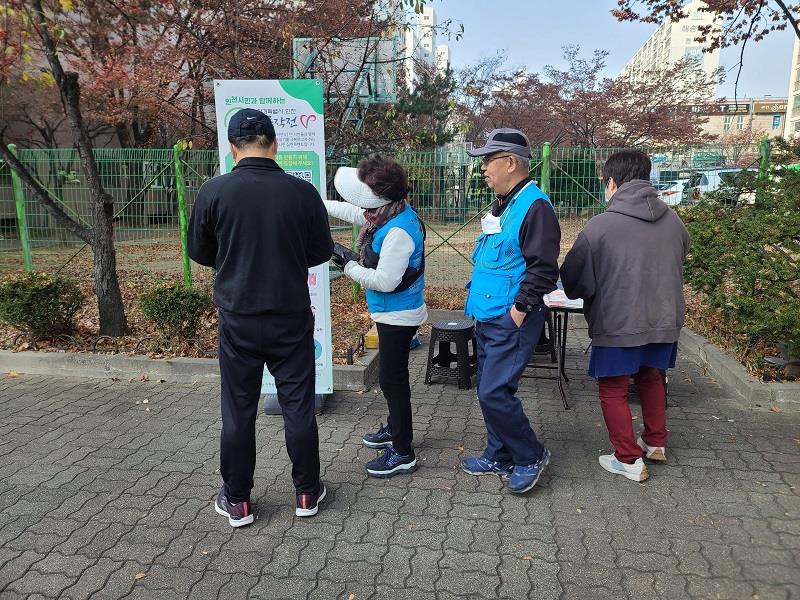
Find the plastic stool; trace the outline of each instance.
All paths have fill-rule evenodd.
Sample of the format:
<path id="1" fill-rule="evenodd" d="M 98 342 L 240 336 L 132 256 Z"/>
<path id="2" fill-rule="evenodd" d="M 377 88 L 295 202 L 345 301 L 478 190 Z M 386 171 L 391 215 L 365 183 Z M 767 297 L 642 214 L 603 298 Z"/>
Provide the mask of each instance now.
<path id="1" fill-rule="evenodd" d="M 477 347 L 473 322 L 468 320 L 447 320 L 434 322 L 432 325 L 425 381 L 429 385 L 433 376 L 457 379 L 459 389 L 471 389 L 471 377 L 477 372 Z M 471 353 L 469 347 L 470 341 L 472 344 Z M 454 344 L 455 353 L 451 350 Z M 438 353 L 434 354 L 438 345 Z M 455 363 L 455 368 L 451 367 Z"/>

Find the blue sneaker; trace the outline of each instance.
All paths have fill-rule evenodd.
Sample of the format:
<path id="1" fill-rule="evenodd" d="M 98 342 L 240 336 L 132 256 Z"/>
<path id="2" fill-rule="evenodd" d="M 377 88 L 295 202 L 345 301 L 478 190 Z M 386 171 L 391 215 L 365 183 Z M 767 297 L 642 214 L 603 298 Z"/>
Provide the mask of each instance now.
<path id="1" fill-rule="evenodd" d="M 472 475 L 498 475 L 502 477 L 509 477 L 513 471 L 514 465 L 510 462 L 507 463 L 495 461 L 482 456 L 470 456 L 461 458 L 460 465 L 461 469 L 465 472 Z"/>
<path id="2" fill-rule="evenodd" d="M 507 482 L 507 486 L 510 491 L 514 493 L 521 494 L 526 492 L 533 488 L 537 482 L 541 474 L 549 463 L 551 455 L 548 449 L 544 448 L 543 454 L 538 462 L 528 465 L 515 465 L 512 473 Z"/>
<path id="3" fill-rule="evenodd" d="M 411 340 L 410 345 L 410 350 L 412 350 L 420 346 L 421 342 L 418 336 L 419 335 L 414 335 Z"/>
<path id="4" fill-rule="evenodd" d="M 362 441 L 364 445 L 370 448 L 379 449 L 388 447 L 392 445 L 392 434 L 388 425 L 384 426 L 382 422 L 379 429 L 376 433 L 368 433 L 363 436 Z"/>
<path id="5" fill-rule="evenodd" d="M 369 475 L 380 478 L 386 478 L 403 473 L 411 473 L 417 469 L 416 458 L 413 449 L 406 455 L 402 455 L 396 452 L 391 445 L 383 449 L 384 450 L 382 455 L 370 461 L 366 465 L 366 470 Z"/>

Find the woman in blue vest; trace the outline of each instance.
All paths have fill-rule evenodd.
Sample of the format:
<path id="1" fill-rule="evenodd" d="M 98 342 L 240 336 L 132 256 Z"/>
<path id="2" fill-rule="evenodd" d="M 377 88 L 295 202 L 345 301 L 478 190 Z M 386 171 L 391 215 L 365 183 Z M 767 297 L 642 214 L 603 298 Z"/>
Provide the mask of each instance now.
<path id="1" fill-rule="evenodd" d="M 381 425 L 378 431 L 364 435 L 363 443 L 370 448 L 383 449 L 383 454 L 366 464 L 367 473 L 378 478 L 416 471 L 416 457 L 412 446 L 413 432 L 408 365 L 410 345 L 419 325 L 428 320 L 424 298 L 424 230 L 416 213 L 407 202 L 408 180 L 403 167 L 393 159 L 377 155 L 362 160 L 356 168 L 343 167 L 338 169 L 334 179 L 335 188 L 347 202 L 325 201 L 329 215 L 361 226 L 357 255 L 337 243 L 332 259 L 347 275 L 365 288 L 368 307 L 378 329 L 380 360 L 379 383 L 387 402 L 389 414 L 386 426 Z"/>

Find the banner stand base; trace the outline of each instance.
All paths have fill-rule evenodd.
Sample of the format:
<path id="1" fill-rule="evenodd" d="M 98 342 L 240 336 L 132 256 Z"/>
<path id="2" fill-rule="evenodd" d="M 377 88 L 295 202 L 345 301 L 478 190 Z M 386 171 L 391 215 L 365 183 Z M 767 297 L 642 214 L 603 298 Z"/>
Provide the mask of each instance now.
<path id="1" fill-rule="evenodd" d="M 282 413 L 281 408 L 278 402 L 277 394 L 262 394 L 263 402 L 263 409 L 265 414 L 270 415 L 281 415 Z M 330 394 L 315 394 L 315 414 L 321 414 L 324 408 L 325 403 Z"/>

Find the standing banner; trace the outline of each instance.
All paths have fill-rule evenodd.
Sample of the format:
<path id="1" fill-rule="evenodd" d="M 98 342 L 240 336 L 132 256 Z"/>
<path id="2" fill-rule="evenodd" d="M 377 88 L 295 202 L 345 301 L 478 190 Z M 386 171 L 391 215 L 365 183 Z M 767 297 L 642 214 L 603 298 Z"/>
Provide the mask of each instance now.
<path id="1" fill-rule="evenodd" d="M 299 79 L 295 80 L 214 80 L 220 174 L 228 173 L 234 165 L 227 138 L 228 123 L 232 115 L 244 108 L 256 109 L 270 116 L 275 128 L 278 142 L 277 163 L 289 174 L 312 183 L 318 190 L 322 198 L 326 198 L 325 146 L 322 84 L 320 80 Z M 312 310 L 315 317 L 314 338 L 317 394 L 329 394 L 333 392 L 329 272 L 327 263 L 309 270 L 308 283 Z M 276 394 L 274 379 L 265 367 L 261 394 Z"/>

